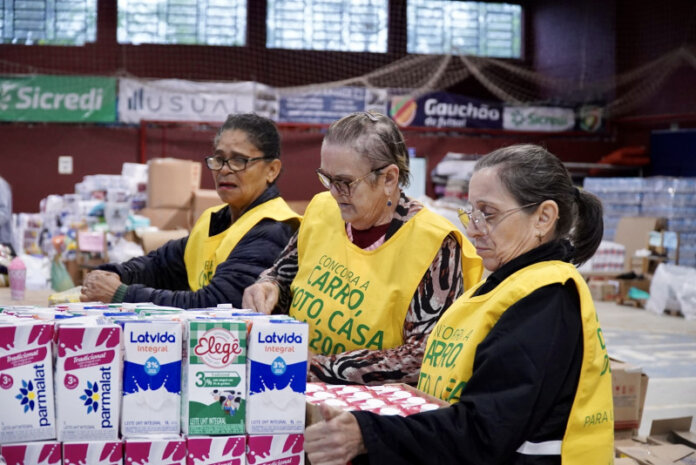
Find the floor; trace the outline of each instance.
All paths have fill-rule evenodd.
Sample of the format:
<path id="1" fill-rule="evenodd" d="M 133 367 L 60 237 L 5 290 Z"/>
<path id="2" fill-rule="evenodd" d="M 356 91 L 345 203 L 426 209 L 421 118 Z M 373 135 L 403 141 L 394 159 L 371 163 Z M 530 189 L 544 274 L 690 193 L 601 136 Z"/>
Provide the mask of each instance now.
<path id="1" fill-rule="evenodd" d="M 612 302 L 596 302 L 596 306 L 610 356 L 629 363 L 640 366 L 649 377 L 648 389 L 639 435 L 648 435 L 652 419 L 658 419 L 685 416 L 692 416 L 696 418 L 696 320 L 686 320 L 682 317 L 664 314 L 660 315 L 636 308 L 618 305 Z M 692 431 L 696 428 L 692 422 Z"/>

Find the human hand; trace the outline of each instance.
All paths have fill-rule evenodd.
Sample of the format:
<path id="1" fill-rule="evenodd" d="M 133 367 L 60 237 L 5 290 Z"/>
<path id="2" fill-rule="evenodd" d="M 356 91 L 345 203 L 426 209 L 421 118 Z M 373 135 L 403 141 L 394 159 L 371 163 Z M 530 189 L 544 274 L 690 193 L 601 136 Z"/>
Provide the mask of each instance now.
<path id="1" fill-rule="evenodd" d="M 360 428 L 354 416 L 347 412 L 325 405 L 319 405 L 320 411 L 324 420 L 305 428 L 305 438 L 304 447 L 310 461 L 313 465 L 344 465 L 357 455 L 366 452 Z"/>
<path id="2" fill-rule="evenodd" d="M 243 296 L 242 303 L 242 308 L 249 308 L 265 314 L 270 314 L 277 303 L 279 298 L 279 290 L 277 285 L 271 282 L 266 281 L 253 284 L 245 289 Z"/>
<path id="3" fill-rule="evenodd" d="M 93 302 L 97 301 L 107 303 L 111 302 L 116 291 L 122 283 L 118 274 L 100 270 L 94 270 L 85 277 L 81 290 L 80 300 L 83 302 Z"/>

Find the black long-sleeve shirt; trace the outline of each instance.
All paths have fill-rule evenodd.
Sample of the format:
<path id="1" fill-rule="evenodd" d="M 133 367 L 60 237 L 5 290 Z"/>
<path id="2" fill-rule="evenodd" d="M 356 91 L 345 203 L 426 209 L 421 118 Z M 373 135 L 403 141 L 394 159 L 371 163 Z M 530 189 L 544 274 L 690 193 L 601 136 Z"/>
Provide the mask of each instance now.
<path id="1" fill-rule="evenodd" d="M 244 289 L 255 282 L 260 273 L 271 266 L 299 225 L 298 221 L 279 222 L 265 218 L 248 231 L 231 252 L 225 261 L 218 265 L 209 284 L 196 291 L 190 290 L 184 258 L 184 253 L 189 237 L 170 241 L 161 247 L 145 256 L 134 258 L 124 263 L 101 265 L 99 269 L 115 272 L 119 275 L 123 283 L 128 285 L 123 302 L 150 302 L 160 305 L 188 308 L 195 308 L 215 306 L 219 303 L 229 303 L 240 308 Z M 212 214 L 208 236 L 214 236 L 228 229 L 233 224 L 229 206 Z M 277 188 L 273 185 L 251 204 L 247 210 L 279 196 Z"/>
<path id="2" fill-rule="evenodd" d="M 352 463 L 389 464 L 455 464 L 459 465 L 528 464 L 560 464 L 560 455 L 540 456 L 520 455 L 515 450 L 526 441 L 537 442 L 562 439 L 574 398 L 581 368 L 583 348 L 579 297 L 574 283 L 572 279 L 564 285 L 555 284 L 542 287 L 516 303 L 505 312 L 476 350 L 472 375 L 457 403 L 448 408 L 405 417 L 376 415 L 369 412 L 353 412 L 360 426 L 368 454 L 358 458 Z M 503 280 L 523 267 L 545 260 L 568 260 L 571 249 L 567 242 L 556 242 L 543 245 L 511 261 L 492 274 L 477 291 L 477 295 L 493 291 Z"/>

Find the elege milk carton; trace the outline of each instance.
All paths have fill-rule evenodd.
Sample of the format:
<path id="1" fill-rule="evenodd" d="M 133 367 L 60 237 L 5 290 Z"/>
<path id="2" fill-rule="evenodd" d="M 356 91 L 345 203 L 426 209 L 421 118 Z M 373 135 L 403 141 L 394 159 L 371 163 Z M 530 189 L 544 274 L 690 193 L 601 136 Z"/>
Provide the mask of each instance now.
<path id="1" fill-rule="evenodd" d="M 187 438 L 187 465 L 246 465 L 245 450 L 246 440 L 246 436 L 229 436 L 219 437 L 202 436 Z"/>
<path id="2" fill-rule="evenodd" d="M 56 435 L 54 398 L 52 349 L 53 325 L 48 323 L 38 323 L 31 320 L 0 325 L 0 443 L 31 441 L 46 439 L 54 439 Z"/>
<path id="3" fill-rule="evenodd" d="M 227 435 L 244 433 L 246 377 L 246 322 L 230 320 L 196 319 L 185 322 L 188 341 L 184 348 L 182 426 L 183 432 L 192 435 Z"/>
<path id="4" fill-rule="evenodd" d="M 247 465 L 278 465 L 282 464 L 295 465 L 304 465 L 304 438 L 303 434 L 282 434 L 276 435 L 247 436 Z"/>
<path id="5" fill-rule="evenodd" d="M 89 325 L 78 324 L 74 325 L 67 321 L 57 326 L 56 384 L 57 437 L 61 441 L 118 440 L 121 392 L 120 326 L 112 324 L 104 325 L 93 324 Z"/>
<path id="6" fill-rule="evenodd" d="M 186 440 L 180 437 L 148 437 L 150 438 L 130 439 L 126 439 L 124 447 L 124 454 L 125 458 L 124 463 L 128 465 L 186 465 Z"/>
<path id="7" fill-rule="evenodd" d="M 5 459 L 6 465 L 61 465 L 61 444 L 57 441 L 40 441 L 33 442 L 10 444 L 6 444 L 0 447 L 0 456 Z"/>
<path id="8" fill-rule="evenodd" d="M 248 434 L 302 433 L 304 429 L 305 411 L 305 396 L 307 365 L 307 342 L 308 328 L 307 324 L 291 320 L 280 320 L 261 318 L 255 318 L 249 334 L 247 371 L 248 383 L 246 429 Z"/>
<path id="9" fill-rule="evenodd" d="M 69 442 L 63 443 L 63 465 L 123 465 L 123 445 L 121 441 L 95 441 L 93 442 Z"/>
<path id="10" fill-rule="evenodd" d="M 181 324 L 177 322 L 151 320 L 153 321 L 127 321 L 123 323 L 124 364 L 123 373 L 123 390 L 121 426 L 121 434 L 125 437 L 150 434 L 178 434 L 180 430 L 181 376 Z"/>

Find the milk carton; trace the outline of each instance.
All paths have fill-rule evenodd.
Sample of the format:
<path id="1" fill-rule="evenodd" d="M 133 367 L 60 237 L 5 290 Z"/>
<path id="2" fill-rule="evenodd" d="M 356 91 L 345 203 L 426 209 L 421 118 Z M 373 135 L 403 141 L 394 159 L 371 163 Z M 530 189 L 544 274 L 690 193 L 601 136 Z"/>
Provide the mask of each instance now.
<path id="1" fill-rule="evenodd" d="M 123 465 L 123 445 L 121 441 L 94 441 L 92 442 L 69 442 L 63 443 L 63 465 Z"/>
<path id="2" fill-rule="evenodd" d="M 246 465 L 245 450 L 246 440 L 245 436 L 208 437 L 202 436 L 200 437 L 189 437 L 187 440 L 187 465 Z"/>
<path id="3" fill-rule="evenodd" d="M 246 322 L 227 320 L 199 319 L 186 322 L 187 342 L 184 349 L 182 425 L 183 432 L 192 435 L 227 435 L 244 433 L 246 377 Z"/>
<path id="4" fill-rule="evenodd" d="M 301 434 L 283 434 L 279 435 L 247 436 L 247 465 L 274 465 L 281 464 L 304 465 L 304 436 Z"/>
<path id="5" fill-rule="evenodd" d="M 0 447 L 0 455 L 4 458 L 7 465 L 61 465 L 61 444 L 57 441 L 39 441 L 37 442 L 32 442 L 11 444 L 7 444 Z"/>
<path id="6" fill-rule="evenodd" d="M 259 318 L 254 320 L 249 335 L 247 368 L 248 386 L 246 427 L 248 434 L 302 433 L 304 429 L 305 409 L 305 396 L 307 365 L 307 345 L 308 325 L 292 320 L 280 320 Z"/>
<path id="7" fill-rule="evenodd" d="M 123 349 L 124 353 L 122 414 L 121 421 L 121 432 L 124 437 L 149 434 L 178 434 L 180 430 L 181 376 L 181 326 L 179 322 L 163 321 L 125 321 L 123 325 Z"/>
<path id="8" fill-rule="evenodd" d="M 46 439 L 54 439 L 56 435 L 53 378 L 52 342 L 53 334 L 53 325 L 49 323 L 37 323 L 32 320 L 0 325 L 0 443 L 31 441 Z"/>
<path id="9" fill-rule="evenodd" d="M 128 465 L 186 465 L 186 443 L 184 439 L 180 437 L 150 437 L 152 438 L 126 439 L 124 447 L 124 454 L 125 458 L 124 463 Z"/>
<path id="10" fill-rule="evenodd" d="M 114 324 L 102 325 L 85 325 L 66 322 L 57 326 L 57 349 L 55 395 L 56 395 L 57 433 L 58 440 L 63 441 L 117 440 L 119 427 L 121 388 L 120 327 Z"/>

